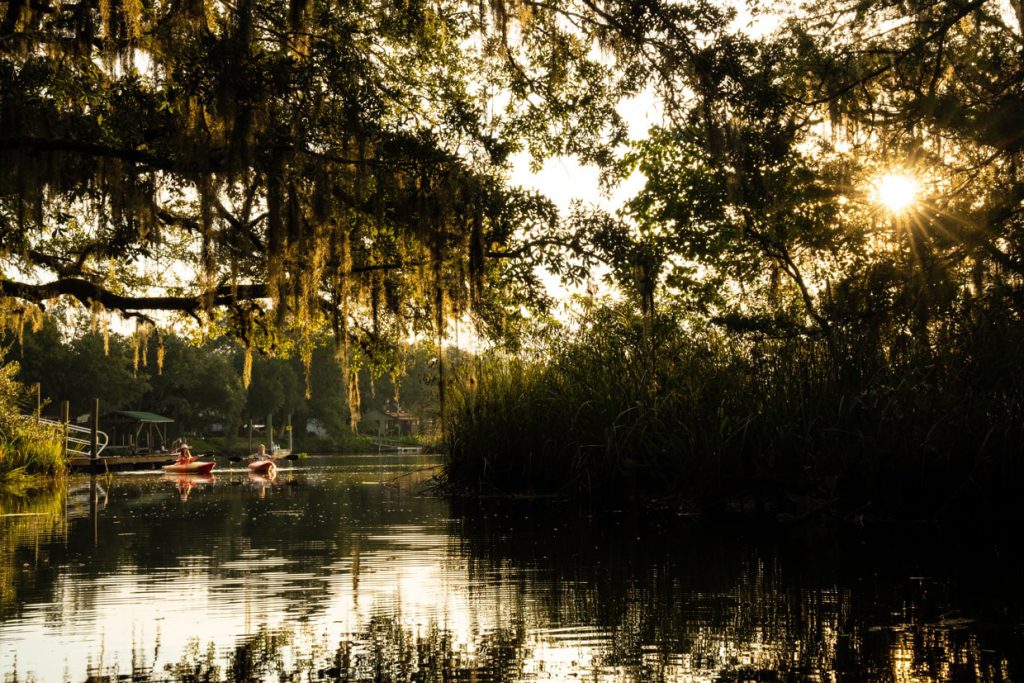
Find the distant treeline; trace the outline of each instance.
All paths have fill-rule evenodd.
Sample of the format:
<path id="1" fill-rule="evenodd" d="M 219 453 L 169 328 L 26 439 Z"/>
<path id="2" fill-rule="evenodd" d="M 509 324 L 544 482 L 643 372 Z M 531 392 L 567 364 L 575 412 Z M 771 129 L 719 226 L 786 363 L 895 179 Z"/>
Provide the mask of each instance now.
<path id="1" fill-rule="evenodd" d="M 669 312 L 643 317 L 624 304 L 589 309 L 578 331 L 554 334 L 536 361 L 497 356 L 481 361 L 477 382 L 463 392 L 452 413 L 448 437 L 451 459 L 447 475 L 452 486 L 488 491 L 589 496 L 596 501 L 638 497 L 701 510 L 760 511 L 795 519 L 812 515 L 938 517 L 974 513 L 1018 513 L 1024 446 L 1024 329 L 1010 313 L 979 307 L 967 319 L 949 317 L 928 336 L 874 327 L 836 329 L 830 338 L 774 338 L 705 325 Z"/>
<path id="2" fill-rule="evenodd" d="M 94 398 L 100 398 L 102 412 L 117 410 L 147 410 L 173 419 L 172 435 L 203 436 L 223 432 L 229 445 L 232 438 L 244 433 L 246 423 L 264 424 L 271 415 L 279 444 L 284 437 L 282 429 L 291 418 L 297 448 L 312 451 L 338 449 L 352 436 L 346 386 L 331 342 L 327 337 L 313 349 L 307 398 L 305 369 L 300 358 L 254 356 L 249 387 L 243 384 L 244 351 L 232 337 L 216 337 L 200 343 L 172 334 L 140 340 L 114 333 L 104 334 L 82 325 L 79 332 L 61 330 L 49 317 L 39 332 L 25 331 L 20 342 L 12 336 L 3 341 L 9 359 L 18 362 L 17 379 L 27 387 L 39 382 L 46 413 L 56 415 L 60 401 L 70 400 L 72 417 L 89 413 Z M 360 415 L 383 408 L 397 397 L 403 408 L 429 422 L 436 416 L 436 381 L 433 377 L 432 353 L 426 348 L 410 347 L 401 360 L 406 372 L 403 377 L 387 374 L 377 376 L 368 365 L 359 369 Z M 319 435 L 305 433 L 309 421 L 315 419 Z M 358 430 L 376 434 L 377 427 L 364 422 Z"/>

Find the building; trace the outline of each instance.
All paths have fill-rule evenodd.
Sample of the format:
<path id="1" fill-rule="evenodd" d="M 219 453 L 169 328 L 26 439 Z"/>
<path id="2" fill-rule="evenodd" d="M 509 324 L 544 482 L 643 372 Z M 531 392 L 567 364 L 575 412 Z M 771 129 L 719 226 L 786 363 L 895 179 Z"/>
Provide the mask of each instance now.
<path id="1" fill-rule="evenodd" d="M 109 412 L 101 418 L 101 424 L 109 439 L 108 451 L 112 453 L 129 454 L 166 452 L 169 446 L 167 426 L 174 423 L 173 419 L 144 411 L 120 411 Z"/>
<path id="2" fill-rule="evenodd" d="M 364 414 L 360 423 L 360 430 L 366 433 L 384 436 L 411 436 L 420 433 L 420 418 L 404 410 L 400 405 L 393 401 L 389 401 L 383 411 L 376 409 L 370 409 Z"/>

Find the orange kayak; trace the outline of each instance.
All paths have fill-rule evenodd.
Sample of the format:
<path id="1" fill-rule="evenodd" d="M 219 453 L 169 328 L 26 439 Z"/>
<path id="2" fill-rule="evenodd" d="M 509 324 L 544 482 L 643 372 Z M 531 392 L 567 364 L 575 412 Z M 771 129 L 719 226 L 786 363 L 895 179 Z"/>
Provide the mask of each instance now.
<path id="1" fill-rule="evenodd" d="M 205 474 L 210 472 L 215 466 L 215 462 L 211 461 L 205 461 L 203 462 L 195 461 L 184 463 L 175 463 L 163 466 L 162 469 L 167 472 L 193 474 Z"/>
<path id="2" fill-rule="evenodd" d="M 276 467 L 273 461 L 269 460 L 260 460 L 258 461 L 250 462 L 247 466 L 251 473 L 262 474 L 272 477 L 276 472 Z"/>

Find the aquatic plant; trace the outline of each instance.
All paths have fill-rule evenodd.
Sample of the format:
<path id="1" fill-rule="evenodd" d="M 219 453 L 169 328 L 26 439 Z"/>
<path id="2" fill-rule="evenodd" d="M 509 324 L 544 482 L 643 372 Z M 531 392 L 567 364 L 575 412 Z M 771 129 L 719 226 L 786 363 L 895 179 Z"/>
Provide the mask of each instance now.
<path id="1" fill-rule="evenodd" d="M 825 512 L 939 515 L 982 503 L 980 510 L 1003 511 L 1012 507 L 1013 492 L 1020 488 L 1019 456 L 1024 450 L 1024 382 L 1018 372 L 1024 333 L 1010 324 L 993 331 L 950 330 L 952 338 L 938 348 L 838 331 L 829 347 L 821 338 L 751 338 L 694 325 L 684 317 L 662 314 L 649 323 L 623 305 L 589 312 L 587 323 L 574 332 L 561 331 L 547 340 L 543 352 L 531 361 L 495 353 L 480 358 L 474 380 L 455 393 L 449 418 L 447 480 L 455 487 L 521 493 L 586 495 L 608 499 L 636 496 L 685 500 L 701 508 L 771 509 L 793 518 Z"/>

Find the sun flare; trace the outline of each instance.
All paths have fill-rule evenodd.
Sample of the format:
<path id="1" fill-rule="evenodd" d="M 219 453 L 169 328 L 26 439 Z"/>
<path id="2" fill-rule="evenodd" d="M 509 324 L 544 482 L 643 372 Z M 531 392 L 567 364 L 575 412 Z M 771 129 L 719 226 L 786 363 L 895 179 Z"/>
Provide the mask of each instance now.
<path id="1" fill-rule="evenodd" d="M 879 177 L 874 183 L 874 200 L 892 214 L 902 214 L 912 207 L 916 201 L 920 189 L 917 180 L 903 172 L 889 172 Z"/>

